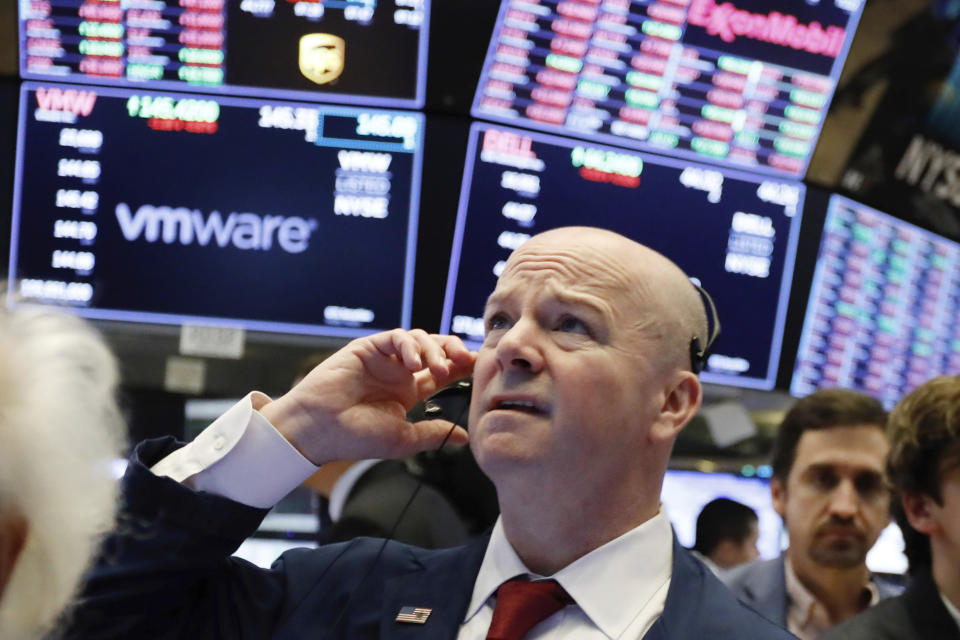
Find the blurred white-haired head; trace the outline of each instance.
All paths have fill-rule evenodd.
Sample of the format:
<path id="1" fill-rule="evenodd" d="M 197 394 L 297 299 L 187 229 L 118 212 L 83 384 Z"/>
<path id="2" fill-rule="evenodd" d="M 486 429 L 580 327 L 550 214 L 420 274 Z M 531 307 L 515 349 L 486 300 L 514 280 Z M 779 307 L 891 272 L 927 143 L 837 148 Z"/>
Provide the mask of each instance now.
<path id="1" fill-rule="evenodd" d="M 23 306 L 13 311 L 0 309 L 0 639 L 38 638 L 48 634 L 69 602 L 102 537 L 113 525 L 116 505 L 116 485 L 109 462 L 122 454 L 125 431 L 114 396 L 118 376 L 115 361 L 99 335 L 80 319 L 64 312 Z"/>

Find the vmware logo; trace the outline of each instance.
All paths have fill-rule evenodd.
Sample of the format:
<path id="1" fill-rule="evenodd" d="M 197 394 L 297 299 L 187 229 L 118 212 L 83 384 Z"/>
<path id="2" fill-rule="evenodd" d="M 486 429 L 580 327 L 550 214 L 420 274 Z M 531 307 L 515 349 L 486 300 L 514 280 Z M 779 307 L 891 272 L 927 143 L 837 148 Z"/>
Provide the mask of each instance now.
<path id="1" fill-rule="evenodd" d="M 231 213 L 224 218 L 219 211 L 213 211 L 205 216 L 202 211 L 183 207 L 156 206 L 148 204 L 141 205 L 134 213 L 126 203 L 120 202 L 116 207 L 115 214 L 124 238 L 131 242 L 142 239 L 150 243 L 161 241 L 166 244 L 178 243 L 185 246 L 195 244 L 205 247 L 214 244 L 220 247 L 230 246 L 242 250 L 271 250 L 276 243 L 282 251 L 293 254 L 300 253 L 307 249 L 311 233 L 316 230 L 317 221 L 296 216 L 259 215 L 254 213 Z"/>

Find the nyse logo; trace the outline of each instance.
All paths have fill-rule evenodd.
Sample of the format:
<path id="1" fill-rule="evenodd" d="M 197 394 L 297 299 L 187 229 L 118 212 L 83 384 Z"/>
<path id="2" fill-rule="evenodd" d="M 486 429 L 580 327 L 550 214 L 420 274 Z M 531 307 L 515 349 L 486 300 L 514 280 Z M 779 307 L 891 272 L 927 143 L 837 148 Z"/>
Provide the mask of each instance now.
<path id="1" fill-rule="evenodd" d="M 195 244 L 205 247 L 213 243 L 220 247 L 232 246 L 241 250 L 270 250 L 276 244 L 284 251 L 292 254 L 301 253 L 307 249 L 311 233 L 317 228 L 316 220 L 293 216 L 288 217 L 267 215 L 263 216 L 253 213 L 231 213 L 225 218 L 216 210 L 206 216 L 199 210 L 177 207 L 141 205 L 134 214 L 126 203 L 118 203 L 115 213 L 123 236 L 131 242 L 141 238 L 150 243 L 161 241 L 167 244 L 178 243 L 185 246 Z"/>

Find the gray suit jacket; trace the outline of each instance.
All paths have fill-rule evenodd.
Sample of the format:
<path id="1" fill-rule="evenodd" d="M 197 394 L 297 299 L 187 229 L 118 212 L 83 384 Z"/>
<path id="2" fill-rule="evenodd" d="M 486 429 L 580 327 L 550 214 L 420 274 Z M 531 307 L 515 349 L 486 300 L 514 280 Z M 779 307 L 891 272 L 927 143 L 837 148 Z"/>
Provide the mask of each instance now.
<path id="1" fill-rule="evenodd" d="M 785 555 L 767 560 L 758 560 L 732 569 L 721 578 L 740 600 L 782 627 L 787 628 L 787 608 L 788 604 L 785 579 Z M 881 599 L 889 598 L 899 594 L 902 589 L 874 575 L 874 581 L 877 585 Z"/>

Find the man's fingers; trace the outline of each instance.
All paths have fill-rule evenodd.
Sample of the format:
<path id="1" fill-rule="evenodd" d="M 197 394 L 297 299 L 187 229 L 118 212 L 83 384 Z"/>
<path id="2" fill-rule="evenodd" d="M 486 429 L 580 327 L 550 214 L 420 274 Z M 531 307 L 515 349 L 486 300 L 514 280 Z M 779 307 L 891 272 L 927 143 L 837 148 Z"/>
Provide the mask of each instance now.
<path id="1" fill-rule="evenodd" d="M 457 337 L 430 335 L 421 330 L 406 331 L 397 329 L 356 340 L 349 349 L 335 355 L 308 375 L 308 380 L 264 409 L 263 414 L 306 456 L 315 463 L 336 459 L 353 459 L 383 457 L 395 458 L 438 447 L 449 434 L 451 443 L 464 443 L 468 439 L 463 429 L 443 420 L 430 420 L 414 425 L 406 420 L 405 413 L 418 401 L 471 373 L 476 358 Z"/>
<path id="2" fill-rule="evenodd" d="M 452 335 L 435 334 L 431 336 L 443 349 L 447 358 L 454 361 L 461 361 L 468 357 L 471 361 L 475 358 L 475 353 L 470 351 L 459 337 Z"/>
<path id="3" fill-rule="evenodd" d="M 412 449 L 402 455 L 409 455 L 417 452 L 437 449 L 443 444 L 454 444 L 458 445 L 467 443 L 468 439 L 467 433 L 463 428 L 445 420 L 438 419 L 436 420 L 428 420 L 415 423 L 410 423 L 414 437 L 409 443 Z"/>
<path id="4" fill-rule="evenodd" d="M 467 377 L 472 373 L 476 356 L 467 352 L 469 356 L 449 363 L 450 365 L 445 375 L 435 376 L 431 370 L 423 370 L 416 373 L 414 377 L 417 387 L 417 399 L 424 399 L 443 388 L 456 381 Z"/>
<path id="5" fill-rule="evenodd" d="M 435 335 L 430 335 L 422 330 L 416 329 L 409 332 L 410 337 L 417 341 L 424 359 L 424 364 L 436 376 L 444 376 L 448 375 L 449 367 L 447 356 L 445 351 L 442 345 Z"/>
<path id="6" fill-rule="evenodd" d="M 382 356 L 395 357 L 411 372 L 415 372 L 427 367 L 435 369 L 439 372 L 445 368 L 445 356 L 442 347 L 434 341 L 431 336 L 422 330 L 417 329 L 409 331 L 397 329 L 390 331 L 373 335 L 366 338 Z"/>
<path id="7" fill-rule="evenodd" d="M 398 329 L 376 334 L 354 341 L 357 345 L 352 354 L 360 358 L 364 365 L 377 376 L 385 374 L 398 364 L 409 372 L 416 372 L 423 368 L 423 362 L 421 358 L 421 349 L 416 340 L 406 331 Z"/>
<path id="8" fill-rule="evenodd" d="M 455 336 L 434 334 L 429 336 L 431 342 L 437 346 L 438 354 L 442 354 L 443 368 L 438 370 L 431 369 L 438 380 L 438 388 L 471 374 L 476 360 L 476 353 L 469 351 L 460 338 Z"/>
<path id="9" fill-rule="evenodd" d="M 429 335 L 430 340 L 442 350 L 444 357 L 444 368 L 439 372 L 433 369 L 420 371 L 415 374 L 418 398 L 423 399 L 431 395 L 442 388 L 456 381 L 471 375 L 476 361 L 477 354 L 468 350 L 461 340 L 457 336 L 441 335 Z"/>
<path id="10" fill-rule="evenodd" d="M 398 329 L 371 336 L 367 338 L 380 355 L 397 358 L 408 371 L 415 372 L 428 368 L 434 377 L 452 381 L 470 374 L 476 355 L 469 351 L 457 336 L 429 334 L 419 329 L 408 331 Z"/>
<path id="11" fill-rule="evenodd" d="M 414 337 L 409 332 L 395 332 L 392 337 L 392 341 L 396 351 L 400 356 L 403 363 L 406 368 L 411 371 L 419 371 L 423 366 L 422 350 Z"/>
<path id="12" fill-rule="evenodd" d="M 463 428 L 443 419 L 435 419 L 413 423 L 403 420 L 391 420 L 384 415 L 375 431 L 368 432 L 367 437 L 358 439 L 346 445 L 346 449 L 337 452 L 338 459 L 382 458 L 399 459 L 419 452 L 438 449 L 443 444 L 465 444 L 468 439 L 466 432 Z"/>

